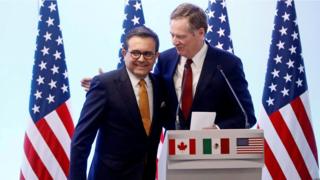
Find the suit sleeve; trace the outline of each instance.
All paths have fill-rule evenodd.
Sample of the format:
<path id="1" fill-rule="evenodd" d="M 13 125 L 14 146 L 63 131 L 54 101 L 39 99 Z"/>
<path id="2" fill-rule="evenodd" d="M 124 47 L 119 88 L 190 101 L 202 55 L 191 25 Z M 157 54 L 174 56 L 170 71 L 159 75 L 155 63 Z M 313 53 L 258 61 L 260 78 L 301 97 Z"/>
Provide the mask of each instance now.
<path id="1" fill-rule="evenodd" d="M 161 58 L 162 58 L 160 53 L 160 56 L 159 56 L 156 64 L 154 68 L 153 73 L 160 76 L 161 74 Z"/>
<path id="2" fill-rule="evenodd" d="M 256 122 L 256 119 L 254 113 L 254 109 L 251 96 L 249 91 L 248 88 L 248 83 L 246 79 L 245 80 L 245 75 L 243 70 L 243 66 L 240 60 L 241 59 L 235 59 L 235 65 L 226 72 L 226 76 L 227 76 L 237 96 L 245 110 L 247 114 L 248 118 L 248 122 L 251 128 Z M 235 120 L 240 120 L 236 122 L 230 121 L 231 122 L 225 121 L 224 123 L 226 124 L 221 124 L 221 128 L 228 127 L 245 128 L 245 119 L 243 113 L 240 108 L 238 104 L 234 104 L 236 105 L 238 110 L 237 117 L 232 118 Z M 234 97 L 231 98 L 235 101 Z M 236 124 L 231 124 L 233 123 L 238 123 Z"/>
<path id="3" fill-rule="evenodd" d="M 91 83 L 91 87 L 87 94 L 85 102 L 81 112 L 80 117 L 73 136 L 71 144 L 70 170 L 69 179 L 72 180 L 81 179 L 86 180 L 87 161 L 91 148 L 92 144 L 99 129 L 101 120 L 103 117 L 104 108 L 107 100 L 106 95 L 106 89 L 98 77 L 94 77 Z"/>

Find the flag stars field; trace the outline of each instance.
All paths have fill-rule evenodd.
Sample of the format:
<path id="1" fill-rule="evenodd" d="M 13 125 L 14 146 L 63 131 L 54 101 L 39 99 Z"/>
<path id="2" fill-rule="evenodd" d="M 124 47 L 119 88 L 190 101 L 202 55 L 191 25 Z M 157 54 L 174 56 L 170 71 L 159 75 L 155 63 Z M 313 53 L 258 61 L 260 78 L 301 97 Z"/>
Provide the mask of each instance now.
<path id="1" fill-rule="evenodd" d="M 58 46 L 63 44 L 63 40 L 59 35 L 58 38 L 56 40 Z"/>
<path id="2" fill-rule="evenodd" d="M 48 8 L 50 9 L 50 12 L 55 11 L 56 11 L 56 4 L 53 3 L 52 2 Z"/>
<path id="3" fill-rule="evenodd" d="M 40 68 L 40 70 L 48 69 L 46 67 L 47 63 L 43 61 L 40 61 L 42 62 L 38 65 Z"/>
<path id="4" fill-rule="evenodd" d="M 134 17 L 131 21 L 133 22 L 133 26 L 134 25 L 140 24 L 139 21 L 140 18 L 135 16 Z"/>
<path id="5" fill-rule="evenodd" d="M 54 26 L 54 19 L 53 19 L 50 17 L 48 17 L 48 20 L 46 22 L 48 26 L 48 27 L 53 26 Z"/>
<path id="6" fill-rule="evenodd" d="M 122 31 L 123 32 L 121 36 L 120 43 L 121 43 L 120 48 L 118 53 L 119 61 L 118 65 L 116 66 L 119 68 L 123 66 L 124 64 L 123 58 L 121 50 L 124 43 L 124 41 L 126 33 L 135 27 L 141 26 L 145 24 L 145 20 L 144 20 L 142 4 L 140 0 L 125 0 L 125 5 L 123 18 Z"/>
<path id="7" fill-rule="evenodd" d="M 206 36 L 206 40 L 213 46 L 223 50 L 228 51 L 233 54 L 233 47 L 231 38 L 230 33 L 231 35 L 230 30 L 227 13 L 226 3 L 227 2 L 219 0 L 221 1 L 210 0 L 208 3 L 208 7 L 205 12 L 206 12 L 208 19 L 208 28 Z"/>

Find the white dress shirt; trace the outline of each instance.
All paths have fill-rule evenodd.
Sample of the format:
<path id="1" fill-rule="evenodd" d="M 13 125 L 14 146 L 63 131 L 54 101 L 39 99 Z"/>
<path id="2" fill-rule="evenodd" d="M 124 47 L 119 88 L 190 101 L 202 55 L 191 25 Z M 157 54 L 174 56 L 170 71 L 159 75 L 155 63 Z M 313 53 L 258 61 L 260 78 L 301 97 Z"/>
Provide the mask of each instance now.
<path id="1" fill-rule="evenodd" d="M 144 77 L 144 79 L 146 83 L 148 96 L 149 103 L 150 117 L 151 122 L 153 118 L 153 88 L 151 80 L 148 75 L 145 79 Z M 138 78 L 127 69 L 127 70 L 131 84 L 133 88 L 136 99 L 137 104 L 139 101 L 139 82 L 141 79 Z M 139 104 L 138 105 L 139 107 Z"/>
<path id="2" fill-rule="evenodd" d="M 193 83 L 192 87 L 193 97 L 194 97 L 196 89 L 200 76 L 202 68 L 204 61 L 208 48 L 207 44 L 205 42 L 204 45 L 202 47 L 194 57 L 192 58 L 193 62 L 191 65 L 193 78 Z M 182 101 L 181 100 L 181 90 L 184 68 L 187 58 L 183 56 L 181 56 L 174 75 L 173 79 L 176 92 L 178 98 L 178 102 Z"/>

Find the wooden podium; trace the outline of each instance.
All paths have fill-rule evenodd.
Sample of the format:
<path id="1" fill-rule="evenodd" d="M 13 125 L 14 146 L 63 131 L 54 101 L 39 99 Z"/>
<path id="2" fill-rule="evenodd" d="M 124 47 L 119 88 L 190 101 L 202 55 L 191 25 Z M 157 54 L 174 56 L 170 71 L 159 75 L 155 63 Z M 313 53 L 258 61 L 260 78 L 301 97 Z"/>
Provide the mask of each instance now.
<path id="1" fill-rule="evenodd" d="M 226 130 L 211 130 L 191 131 L 187 130 L 167 131 L 161 154 L 159 159 L 158 174 L 159 180 L 214 180 L 212 179 L 225 180 L 233 179 L 242 180 L 248 180 L 261 179 L 262 172 L 262 168 L 264 164 L 264 141 L 263 130 L 249 129 L 230 129 Z"/>

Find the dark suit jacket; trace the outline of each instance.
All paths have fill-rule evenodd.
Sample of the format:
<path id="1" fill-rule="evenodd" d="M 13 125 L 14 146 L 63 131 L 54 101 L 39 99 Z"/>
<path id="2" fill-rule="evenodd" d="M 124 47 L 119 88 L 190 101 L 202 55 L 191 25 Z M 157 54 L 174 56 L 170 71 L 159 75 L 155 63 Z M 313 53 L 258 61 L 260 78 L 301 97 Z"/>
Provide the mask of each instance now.
<path id="1" fill-rule="evenodd" d="M 94 155 L 90 169 L 88 179 L 119 180 L 130 180 L 155 179 L 156 161 L 156 156 L 161 130 L 161 124 L 160 117 L 163 104 L 159 82 L 154 75 L 149 75 L 153 85 L 153 116 L 150 135 L 148 137 L 145 132 L 132 86 L 129 77 L 125 68 L 113 71 L 94 77 L 91 83 L 91 87 L 87 95 L 71 144 L 71 156 L 70 175 L 69 179 L 86 179 L 87 159 L 91 149 L 92 144 L 97 134 L 96 145 Z"/>
<path id="2" fill-rule="evenodd" d="M 215 122 L 220 128 L 245 128 L 245 118 L 226 82 L 216 66 L 220 65 L 230 82 L 243 106 L 248 116 L 248 120 L 251 127 L 257 122 L 254 114 L 254 110 L 250 94 L 248 90 L 248 84 L 245 77 L 240 59 L 232 54 L 212 47 L 208 44 L 208 49 L 201 72 L 194 97 L 192 107 L 192 111 L 216 112 L 217 114 Z M 176 68 L 180 58 L 175 48 L 172 48 L 160 54 L 155 69 L 155 74 L 158 74 L 162 76 L 164 80 L 168 95 L 168 103 L 170 111 L 170 119 L 166 127 L 169 129 L 175 129 L 176 110 L 178 105 L 177 97 L 174 85 L 173 77 L 176 71 Z M 188 121 L 179 119 L 183 130 L 184 129 L 190 129 L 190 121 L 191 117 L 189 116 Z M 181 117 L 181 110 L 180 113 L 180 118 Z"/>

